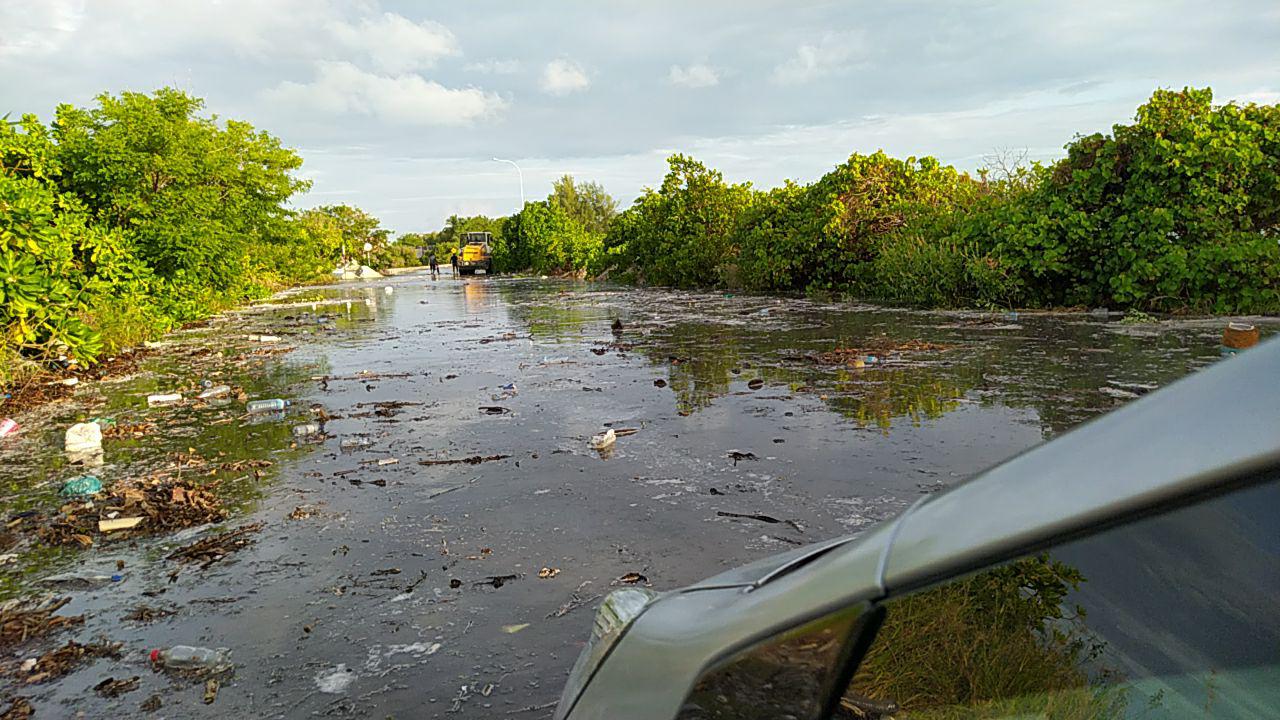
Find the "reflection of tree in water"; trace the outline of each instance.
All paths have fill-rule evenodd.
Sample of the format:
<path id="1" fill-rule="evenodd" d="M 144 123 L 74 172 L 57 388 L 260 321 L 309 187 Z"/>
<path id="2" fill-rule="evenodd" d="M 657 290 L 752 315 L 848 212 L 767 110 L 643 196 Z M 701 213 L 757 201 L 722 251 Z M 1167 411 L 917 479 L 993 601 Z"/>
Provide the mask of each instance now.
<path id="1" fill-rule="evenodd" d="M 553 297 L 549 297 L 544 300 L 540 300 L 536 303 L 514 303 L 509 306 L 514 318 L 528 327 L 530 336 L 536 340 L 568 341 L 582 339 L 586 334 L 586 329 L 595 325 L 607 325 L 608 313 L 602 309 L 575 304 L 560 303 Z"/>
<path id="2" fill-rule="evenodd" d="M 876 426 L 887 432 L 896 418 L 906 418 L 914 425 L 919 425 L 926 420 L 936 419 L 960 406 L 958 401 L 977 380 L 976 373 L 953 369 L 943 372 L 928 367 L 885 367 L 866 370 L 840 369 L 835 374 L 835 388 L 838 393 L 830 397 L 829 404 L 833 410 L 856 421 L 860 427 Z"/>
<path id="3" fill-rule="evenodd" d="M 851 685 L 843 717 L 868 717 L 854 710 L 853 697 L 895 703 L 902 709 L 896 717 L 937 719 L 1024 716 L 1067 720 L 1121 717 L 1126 707 L 1122 689 L 1090 686 L 1090 666 L 1103 648 L 1083 629 L 1083 610 L 1066 606 L 1066 597 L 1086 580 L 1078 570 L 1044 555 L 1023 560 L 890 602 L 886 619 Z"/>

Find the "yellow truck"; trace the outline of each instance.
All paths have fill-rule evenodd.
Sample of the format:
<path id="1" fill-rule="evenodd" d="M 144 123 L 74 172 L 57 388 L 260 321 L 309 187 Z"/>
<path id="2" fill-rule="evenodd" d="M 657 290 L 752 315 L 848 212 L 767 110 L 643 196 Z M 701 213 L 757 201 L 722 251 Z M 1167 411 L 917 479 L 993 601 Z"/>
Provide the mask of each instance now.
<path id="1" fill-rule="evenodd" d="M 458 258 L 458 271 L 464 275 L 474 274 L 477 269 L 483 269 L 487 275 L 492 272 L 492 235 L 488 232 L 467 232 L 462 234 L 462 245 Z"/>

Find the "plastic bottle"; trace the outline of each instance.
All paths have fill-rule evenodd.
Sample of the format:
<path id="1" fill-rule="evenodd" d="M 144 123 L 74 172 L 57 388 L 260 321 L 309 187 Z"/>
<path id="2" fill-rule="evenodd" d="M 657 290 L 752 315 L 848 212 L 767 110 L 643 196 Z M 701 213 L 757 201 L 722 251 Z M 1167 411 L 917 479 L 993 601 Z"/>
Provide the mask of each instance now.
<path id="1" fill-rule="evenodd" d="M 17 422 L 9 418 L 0 419 L 0 438 L 2 438 L 16 432 L 19 426 Z"/>
<path id="2" fill-rule="evenodd" d="M 292 434 L 296 437 L 308 437 L 320 433 L 320 427 L 318 423 L 306 423 L 292 427 Z"/>
<path id="3" fill-rule="evenodd" d="M 182 645 L 178 645 L 167 649 L 154 649 L 150 654 L 150 659 L 153 663 L 169 669 L 194 669 L 215 668 L 227 665 L 229 660 L 229 653 L 224 649 L 215 650 L 207 648 Z"/>
<path id="4" fill-rule="evenodd" d="M 255 400 L 246 403 L 246 411 L 252 413 L 278 411 L 282 411 L 291 404 L 288 400 L 278 399 Z"/>
<path id="5" fill-rule="evenodd" d="M 167 394 L 155 394 L 147 396 L 147 402 L 149 406 L 162 405 L 176 403 L 182 401 L 182 395 L 179 393 L 171 393 Z"/>
<path id="6" fill-rule="evenodd" d="M 226 385 L 218 385 L 214 386 L 206 386 L 206 388 L 196 396 L 200 399 L 207 399 L 214 398 L 229 394 L 231 390 L 230 386 Z"/>

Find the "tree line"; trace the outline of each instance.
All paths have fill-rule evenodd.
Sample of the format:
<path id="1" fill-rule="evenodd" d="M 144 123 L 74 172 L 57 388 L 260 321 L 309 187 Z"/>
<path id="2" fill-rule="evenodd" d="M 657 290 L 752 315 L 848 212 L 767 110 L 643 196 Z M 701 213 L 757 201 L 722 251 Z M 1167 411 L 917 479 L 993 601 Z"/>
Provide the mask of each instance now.
<path id="1" fill-rule="evenodd" d="M 721 173 L 683 154 L 670 156 L 666 176 L 621 213 L 598 185 L 586 184 L 592 201 L 579 205 L 572 200 L 583 185 L 564 177 L 545 201 L 530 203 L 510 218 L 456 218 L 450 221 L 467 229 L 482 225 L 499 237 L 494 259 L 500 270 L 590 274 L 661 286 L 738 288 L 769 292 L 847 295 L 886 302 L 933 307 L 1113 307 L 1176 312 L 1267 313 L 1280 311 L 1280 106 L 1253 104 L 1214 105 L 1211 90 L 1188 88 L 1181 91 L 1157 90 L 1129 123 L 1070 141 L 1065 158 L 1053 163 L 999 163 L 970 175 L 930 157 L 897 159 L 881 152 L 854 155 L 816 181 L 764 190 L 726 181 Z"/>
<path id="2" fill-rule="evenodd" d="M 245 123 L 203 115 L 203 101 L 171 88 L 151 93 L 102 94 L 90 108 L 61 105 L 48 125 L 31 114 L 16 120 L 0 117 L 0 385 L 50 360 L 88 362 L 202 316 L 286 286 L 325 278 L 341 258 L 360 254 L 366 241 L 374 245 L 373 263 L 394 264 L 405 251 L 395 246 L 376 218 L 357 208 L 336 204 L 296 213 L 287 202 L 310 185 L 296 174 L 303 160 L 276 138 Z"/>
<path id="3" fill-rule="evenodd" d="M 31 115 L 0 121 L 0 385 L 27 364 L 61 358 L 88 362 L 186 322 L 288 285 L 314 281 L 370 243 L 375 267 L 414 264 L 421 246 L 445 262 L 464 232 L 491 231 L 497 271 L 587 275 L 653 285 L 855 296 L 887 302 L 936 307 L 1116 307 L 1161 311 L 1256 313 L 1280 311 L 1280 105 L 1214 103 L 1210 89 L 1157 90 L 1129 123 L 1072 140 L 1057 163 L 1003 164 L 970 174 L 932 159 L 857 153 L 811 184 L 789 182 L 768 190 L 726 181 L 721 173 L 685 155 L 672 155 L 665 177 L 622 211 L 600 184 L 561 177 L 545 200 L 530 202 L 511 217 L 452 217 L 438 232 L 405 234 L 395 243 L 376 217 L 346 204 L 294 211 L 288 201 L 310 186 L 296 174 L 303 160 L 276 138 L 246 123 L 204 115 L 203 101 L 176 90 L 99 96 L 91 107 L 60 106 L 48 125 Z"/>

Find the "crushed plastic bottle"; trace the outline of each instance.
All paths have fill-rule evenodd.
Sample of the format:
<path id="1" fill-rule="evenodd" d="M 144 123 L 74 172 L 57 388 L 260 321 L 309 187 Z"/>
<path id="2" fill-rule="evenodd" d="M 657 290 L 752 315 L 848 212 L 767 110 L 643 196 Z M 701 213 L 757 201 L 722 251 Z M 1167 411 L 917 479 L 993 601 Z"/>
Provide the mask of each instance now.
<path id="1" fill-rule="evenodd" d="M 164 405 L 180 402 L 183 396 L 179 393 L 170 393 L 168 394 L 155 394 L 147 396 L 147 402 L 149 406 Z"/>
<path id="2" fill-rule="evenodd" d="M 292 434 L 296 437 L 308 437 L 320 433 L 320 427 L 318 423 L 306 423 L 292 427 Z"/>
<path id="3" fill-rule="evenodd" d="M 246 403 L 246 411 L 250 413 L 256 413 L 278 411 L 282 411 L 291 404 L 289 401 L 277 398 L 273 399 L 256 400 Z"/>
<path id="4" fill-rule="evenodd" d="M 200 647 L 181 645 L 177 645 L 167 649 L 153 649 L 149 656 L 152 663 L 164 668 L 177 670 L 188 669 L 216 669 L 225 667 L 229 665 L 229 651 L 225 649 L 212 649 Z"/>
<path id="5" fill-rule="evenodd" d="M 232 391 L 229 385 L 208 385 L 204 390 L 197 395 L 197 399 L 209 399 L 223 396 L 228 394 Z"/>
<path id="6" fill-rule="evenodd" d="M 0 421 L 0 438 L 5 437 L 17 431 L 19 427 L 18 423 L 10 418 L 5 418 Z"/>

